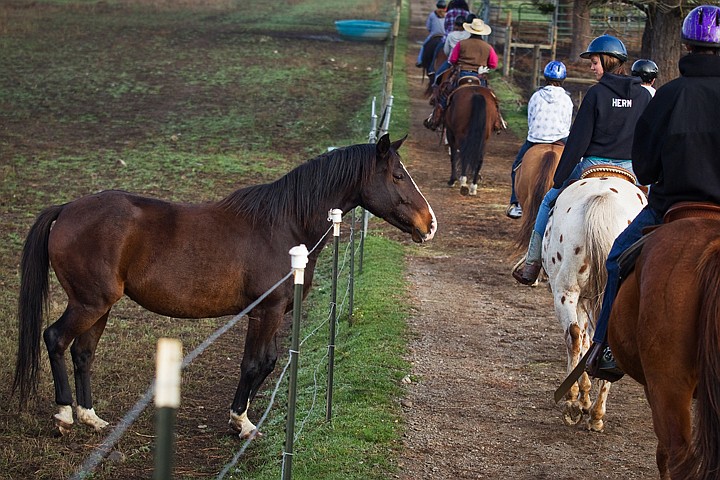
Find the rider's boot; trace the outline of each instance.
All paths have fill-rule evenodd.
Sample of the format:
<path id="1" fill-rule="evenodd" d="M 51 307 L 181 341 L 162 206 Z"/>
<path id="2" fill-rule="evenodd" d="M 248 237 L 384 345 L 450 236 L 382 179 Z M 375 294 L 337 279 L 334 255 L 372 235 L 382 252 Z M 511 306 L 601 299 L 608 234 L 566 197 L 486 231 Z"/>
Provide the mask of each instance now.
<path id="1" fill-rule="evenodd" d="M 542 252 L 542 237 L 540 234 L 533 230 L 530 241 L 524 264 L 512 272 L 512 276 L 520 283 L 524 285 L 531 285 L 535 284 L 539 276 L 542 266 L 541 258 Z"/>
<path id="2" fill-rule="evenodd" d="M 427 128 L 434 131 L 438 128 L 442 120 L 444 110 L 442 106 L 439 102 L 436 102 L 432 112 L 428 118 L 424 120 L 423 125 Z"/>
<path id="3" fill-rule="evenodd" d="M 585 371 L 592 377 L 612 382 L 616 382 L 624 376 L 624 372 L 617 366 L 613 355 L 608 345 L 603 342 L 598 342 L 592 344 L 588 353 L 588 359 L 586 364 Z"/>

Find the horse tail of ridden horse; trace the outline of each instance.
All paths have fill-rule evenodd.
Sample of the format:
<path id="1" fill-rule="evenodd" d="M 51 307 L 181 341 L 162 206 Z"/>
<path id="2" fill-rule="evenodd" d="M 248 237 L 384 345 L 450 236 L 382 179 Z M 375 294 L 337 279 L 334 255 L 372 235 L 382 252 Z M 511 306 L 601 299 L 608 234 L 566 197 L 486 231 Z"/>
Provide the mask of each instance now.
<path id="1" fill-rule="evenodd" d="M 36 392 L 40 352 L 40 339 L 44 312 L 47 308 L 47 302 L 49 286 L 49 261 L 48 242 L 51 226 L 61 213 L 63 206 L 52 206 L 44 210 L 38 217 L 35 223 L 30 230 L 24 245 L 21 261 L 21 280 L 18 307 L 19 331 L 17 360 L 12 393 L 19 389 L 20 405 L 24 403 L 27 398 Z"/>
<path id="2" fill-rule="evenodd" d="M 618 223 L 617 212 L 611 204 L 612 200 L 609 195 L 595 195 L 588 203 L 585 215 L 585 235 L 586 257 L 589 263 L 590 275 L 591 280 L 587 286 L 583 296 L 589 299 L 588 312 L 593 319 L 597 317 L 601 307 L 603 294 L 607 280 L 607 270 L 605 264 L 610 250 L 618 234 L 622 231 L 622 227 L 617 230 L 607 227 Z"/>
<path id="3" fill-rule="evenodd" d="M 720 384 L 717 380 L 720 375 L 720 304 L 720 240 L 715 240 L 707 246 L 701 256 L 698 271 L 700 298 L 699 329 L 698 334 L 698 382 L 696 390 L 696 418 L 691 452 L 681 466 L 678 478 L 715 479 L 720 469 L 720 413 Z"/>
<path id="4" fill-rule="evenodd" d="M 487 137 L 487 106 L 485 97 L 479 93 L 475 93 L 471 99 L 471 111 L 468 132 L 459 147 L 462 164 L 462 171 L 466 172 L 469 166 L 473 174 L 481 169 L 484 150 Z"/>
<path id="5" fill-rule="evenodd" d="M 516 246 L 518 252 L 525 251 L 530 241 L 531 236 L 540 206 L 546 193 L 553 186 L 553 177 L 557 162 L 558 153 L 553 150 L 544 153 L 541 160 L 536 177 L 537 181 L 533 183 L 533 187 L 526 205 L 523 206 L 523 214 L 517 241 Z"/>

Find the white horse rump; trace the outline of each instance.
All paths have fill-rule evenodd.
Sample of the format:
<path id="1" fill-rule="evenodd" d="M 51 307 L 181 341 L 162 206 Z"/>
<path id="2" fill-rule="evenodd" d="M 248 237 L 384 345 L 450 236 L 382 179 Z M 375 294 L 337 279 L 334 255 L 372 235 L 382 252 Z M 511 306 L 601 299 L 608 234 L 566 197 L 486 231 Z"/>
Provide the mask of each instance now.
<path id="1" fill-rule="evenodd" d="M 559 195 L 543 238 L 543 266 L 548 276 L 553 296 L 556 315 L 563 329 L 567 352 L 567 375 L 575 368 L 579 360 L 588 350 L 601 304 L 607 276 L 605 264 L 609 252 L 615 239 L 629 224 L 646 204 L 646 198 L 642 191 L 627 180 L 614 177 L 580 179 L 569 186 Z M 602 432 L 605 407 L 610 382 L 598 381 L 599 392 L 593 404 L 590 399 L 591 382 L 588 374 L 584 373 L 566 395 L 563 411 L 563 419 L 567 425 L 574 425 L 580 422 L 584 413 L 589 413 L 587 429 Z"/>

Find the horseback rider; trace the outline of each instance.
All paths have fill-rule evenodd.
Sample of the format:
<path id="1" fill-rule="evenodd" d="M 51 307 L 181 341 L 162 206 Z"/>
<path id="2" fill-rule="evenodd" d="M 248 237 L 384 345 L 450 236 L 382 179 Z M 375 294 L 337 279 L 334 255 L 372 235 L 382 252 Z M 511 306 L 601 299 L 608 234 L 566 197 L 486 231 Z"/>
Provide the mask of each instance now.
<path id="1" fill-rule="evenodd" d="M 449 63 L 458 69 L 458 80 L 468 76 L 473 76 L 478 78 L 481 86 L 487 87 L 487 81 L 485 75 L 490 69 L 495 69 L 498 64 L 498 57 L 492 46 L 481 38 L 490 34 L 492 30 L 481 18 L 474 18 L 471 23 L 464 23 L 463 28 L 470 33 L 470 37 L 459 42 L 452 51 L 448 59 Z M 440 92 L 436 99 L 434 109 L 429 118 L 425 120 L 424 125 L 433 131 L 439 126 L 450 92 Z M 456 86 L 452 84 L 450 91 Z"/>
<path id="2" fill-rule="evenodd" d="M 510 203 L 506 211 L 506 215 L 514 220 L 522 217 L 522 210 L 518 202 L 515 190 L 515 174 L 522 161 L 524 155 L 531 147 L 537 144 L 565 143 L 568 137 L 572 120 L 573 104 L 569 93 L 562 86 L 566 76 L 566 67 L 561 61 L 553 60 L 546 65 L 543 72 L 547 84 L 532 95 L 528 103 L 528 132 L 526 140 L 520 148 L 511 168 L 511 192 Z"/>
<path id="3" fill-rule="evenodd" d="M 661 223 L 664 215 L 673 204 L 683 201 L 708 202 L 720 204 L 720 162 L 716 159 L 720 148 L 720 131 L 717 127 L 717 113 L 720 109 L 720 7 L 713 5 L 702 5 L 689 12 L 682 25 L 681 39 L 689 53 L 678 61 L 681 76 L 662 86 L 637 122 L 632 150 L 632 162 L 639 181 L 650 186 L 648 204 L 616 239 L 606 261 L 608 277 L 601 309 L 585 369 L 593 377 L 616 382 L 624 373 L 616 366 L 606 341 L 607 325 L 620 282 L 618 258 L 625 250 L 642 237 L 642 229 Z"/>
<path id="4" fill-rule="evenodd" d="M 554 175 L 554 185 L 546 194 L 539 209 L 524 264 L 511 273 L 520 284 L 531 285 L 535 283 L 541 270 L 542 240 L 552 206 L 563 188 L 571 181 L 579 178 L 586 167 L 599 164 L 611 164 L 632 172 L 630 156 L 635 125 L 640 115 L 653 97 L 642 87 L 640 78 L 627 76 L 624 65 L 627 59 L 626 46 L 617 38 L 606 34 L 593 39 L 580 57 L 590 60 L 592 70 L 598 83 L 588 89 L 569 134 L 566 145 Z"/>
<path id="5" fill-rule="evenodd" d="M 464 23 L 471 23 L 477 15 L 471 14 L 466 17 L 462 16 L 456 17 L 455 24 L 455 29 L 447 35 L 442 49 L 448 58 L 457 44 L 458 43 L 463 40 L 470 38 L 471 34 L 463 28 Z M 437 70 L 434 74 L 433 83 L 433 87 L 440 86 L 442 75 L 452 66 L 447 58 L 444 63 Z"/>
<path id="6" fill-rule="evenodd" d="M 657 64 L 651 60 L 647 59 L 639 59 L 634 62 L 631 68 L 631 73 L 633 76 L 637 76 L 641 78 L 643 87 L 645 87 L 651 94 L 654 97 L 656 91 L 653 85 L 654 84 L 659 71 Z"/>
<path id="7" fill-rule="evenodd" d="M 434 73 L 434 66 L 435 60 L 439 52 L 442 48 L 449 34 L 454 31 L 455 27 L 454 27 L 456 19 L 459 17 L 467 18 L 470 14 L 469 7 L 466 0 L 451 0 L 449 1 L 444 19 L 444 36 L 443 41 L 438 44 L 433 54 L 432 61 L 427 70 L 428 76 Z"/>
<path id="8" fill-rule="evenodd" d="M 425 47 L 432 38 L 441 35 L 445 35 L 444 20 L 447 5 L 446 0 L 438 0 L 436 4 L 436 9 L 430 12 L 426 20 L 426 30 L 429 32 L 420 49 L 416 62 L 416 67 L 420 68 L 423 66 L 422 61 Z"/>

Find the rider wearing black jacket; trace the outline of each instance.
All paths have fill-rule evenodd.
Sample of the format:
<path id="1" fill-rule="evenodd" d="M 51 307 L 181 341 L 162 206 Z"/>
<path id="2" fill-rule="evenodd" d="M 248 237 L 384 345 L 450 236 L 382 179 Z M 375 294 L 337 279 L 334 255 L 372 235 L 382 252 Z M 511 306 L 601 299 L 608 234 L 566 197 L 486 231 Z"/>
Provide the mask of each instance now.
<path id="1" fill-rule="evenodd" d="M 560 188 L 567 179 L 582 157 L 594 156 L 615 159 L 630 159 L 635 124 L 652 97 L 647 90 L 642 88 L 641 78 L 605 73 L 597 84 L 590 88 L 584 98 L 583 103 L 571 128 L 569 138 L 573 141 L 568 141 L 554 175 L 554 188 Z"/>

